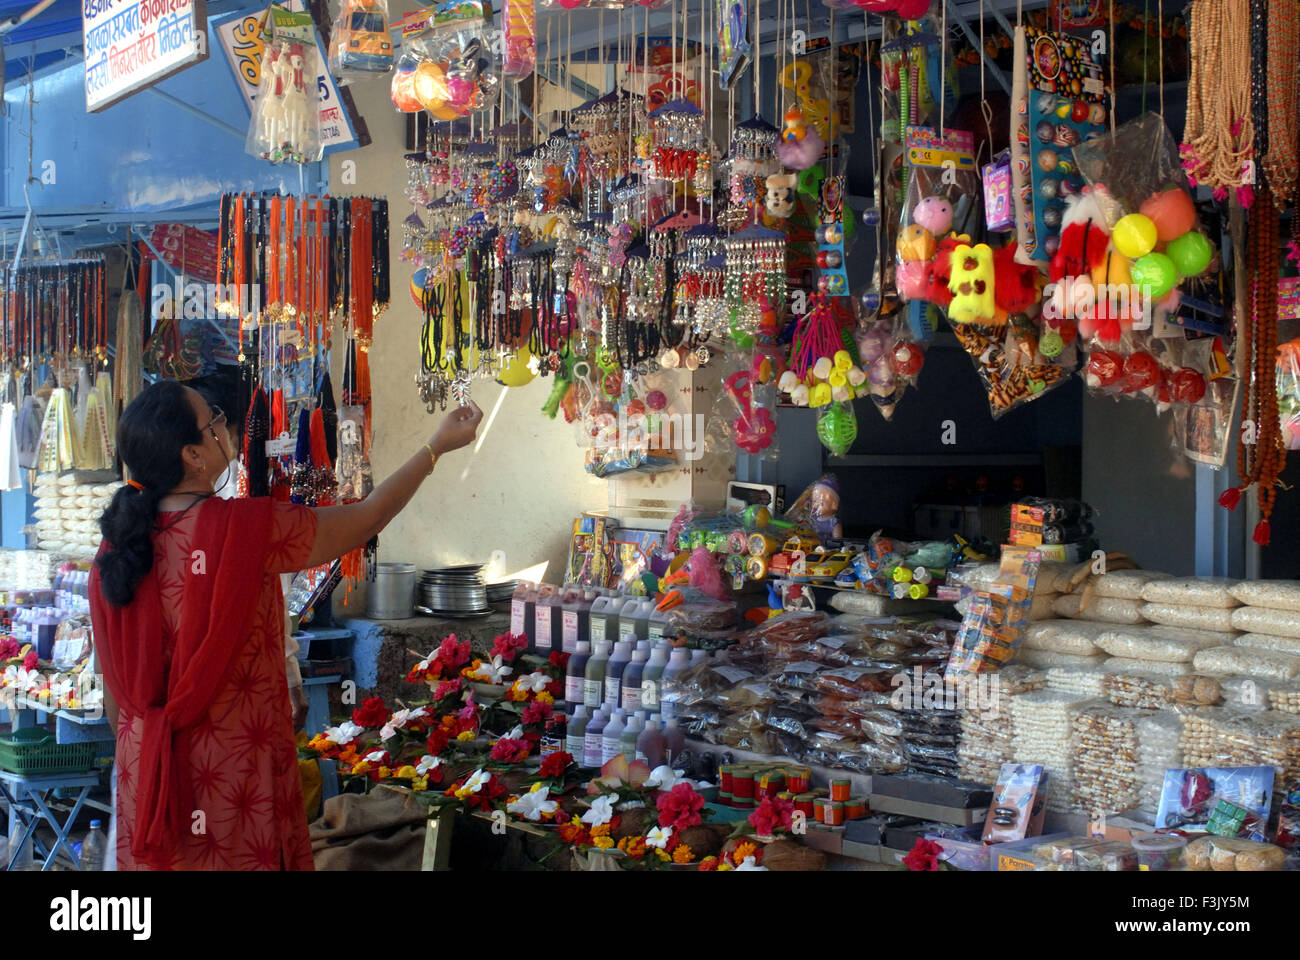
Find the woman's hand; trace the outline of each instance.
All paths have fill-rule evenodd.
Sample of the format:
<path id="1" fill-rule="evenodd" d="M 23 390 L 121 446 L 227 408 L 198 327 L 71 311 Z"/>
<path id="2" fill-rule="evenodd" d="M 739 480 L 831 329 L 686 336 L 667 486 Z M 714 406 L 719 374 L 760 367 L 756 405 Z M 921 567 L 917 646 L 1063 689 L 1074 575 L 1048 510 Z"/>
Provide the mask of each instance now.
<path id="1" fill-rule="evenodd" d="M 445 415 L 428 443 L 438 457 L 467 445 L 474 441 L 483 415 L 481 410 L 471 399 L 467 405 L 455 409 Z"/>
<path id="2" fill-rule="evenodd" d="M 293 716 L 293 724 L 295 732 L 303 730 L 308 715 L 309 705 L 302 686 L 293 686 L 289 688 Z"/>

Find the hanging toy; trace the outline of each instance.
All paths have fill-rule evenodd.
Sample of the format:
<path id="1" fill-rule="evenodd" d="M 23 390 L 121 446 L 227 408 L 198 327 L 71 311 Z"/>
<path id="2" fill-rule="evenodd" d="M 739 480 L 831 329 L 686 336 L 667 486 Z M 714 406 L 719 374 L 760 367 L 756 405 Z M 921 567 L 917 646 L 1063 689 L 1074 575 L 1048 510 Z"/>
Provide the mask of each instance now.
<path id="1" fill-rule="evenodd" d="M 1066 278 L 1085 275 L 1104 262 L 1109 238 L 1102 207 L 1104 188 L 1099 184 L 1067 198 L 1065 212 L 1062 219 L 1059 247 L 1050 260 L 1049 281 L 1056 283 Z M 1124 252 L 1117 242 L 1116 247 Z"/>
<path id="2" fill-rule="evenodd" d="M 798 180 L 798 176 L 794 174 L 771 174 L 765 180 L 766 193 L 764 202 L 765 208 L 770 215 L 782 219 L 788 219 L 795 211 L 795 196 Z"/>
<path id="3" fill-rule="evenodd" d="M 927 230 L 934 236 L 939 236 L 946 233 L 952 228 L 953 220 L 953 209 L 951 204 L 945 197 L 932 195 L 924 198 L 917 204 L 913 211 L 913 222 Z"/>
<path id="4" fill-rule="evenodd" d="M 802 110 L 794 106 L 786 113 L 777 153 L 782 164 L 788 168 L 796 170 L 806 170 L 816 165 L 825 152 L 826 143 L 815 129 L 807 125 Z"/>
<path id="5" fill-rule="evenodd" d="M 819 413 L 816 426 L 817 435 L 821 443 L 835 456 L 843 456 L 849 451 L 857 437 L 858 429 L 852 402 L 837 402 L 828 406 Z"/>
<path id="6" fill-rule="evenodd" d="M 749 370 L 741 370 L 730 375 L 724 383 L 724 388 L 741 413 L 733 420 L 733 436 L 738 447 L 752 454 L 757 454 L 771 445 L 775 436 L 776 424 L 769 411 L 765 407 L 754 405 L 751 387 L 751 375 Z"/>
<path id="7" fill-rule="evenodd" d="M 949 319 L 960 324 L 993 317 L 995 312 L 993 252 L 987 244 L 979 244 L 973 247 L 959 244 L 952 253 L 952 273 L 949 285 L 953 300 L 948 309 Z"/>

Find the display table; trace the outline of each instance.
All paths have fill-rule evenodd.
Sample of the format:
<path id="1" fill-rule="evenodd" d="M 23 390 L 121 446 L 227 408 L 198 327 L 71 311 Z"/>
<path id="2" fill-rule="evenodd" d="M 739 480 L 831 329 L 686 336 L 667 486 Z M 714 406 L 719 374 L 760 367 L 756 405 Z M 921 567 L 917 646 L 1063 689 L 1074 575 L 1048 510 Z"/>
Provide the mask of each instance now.
<path id="1" fill-rule="evenodd" d="M 345 619 L 340 623 L 356 635 L 353 651 L 358 703 L 365 697 L 378 696 L 389 702 L 411 698 L 411 688 L 405 681 L 406 674 L 418 660 L 414 653 L 424 656 L 434 650 L 448 635 L 455 634 L 459 640 L 470 640 L 476 648 L 490 649 L 494 636 L 509 632 L 509 600 L 493 605 L 492 612 L 485 616 L 460 619 L 421 616 L 400 620 Z"/>
<path id="2" fill-rule="evenodd" d="M 41 871 L 49 870 L 54 863 L 60 848 L 65 849 L 75 865 L 78 860 L 73 853 L 68 835 L 91 790 L 100 784 L 100 773 L 95 771 L 79 774 L 58 774 L 25 776 L 0 770 L 0 794 L 8 805 L 11 817 L 16 817 L 24 830 L 16 845 L 11 842 L 10 859 L 5 866 L 6 871 L 12 870 L 19 850 L 31 839 L 36 848 L 46 852 Z M 61 824 L 47 802 L 48 795 L 55 790 L 77 790 L 72 808 Z M 47 851 L 35 833 L 41 821 L 48 823 L 54 830 L 56 837 L 54 844 Z M 10 836 L 15 835 L 11 826 Z"/>

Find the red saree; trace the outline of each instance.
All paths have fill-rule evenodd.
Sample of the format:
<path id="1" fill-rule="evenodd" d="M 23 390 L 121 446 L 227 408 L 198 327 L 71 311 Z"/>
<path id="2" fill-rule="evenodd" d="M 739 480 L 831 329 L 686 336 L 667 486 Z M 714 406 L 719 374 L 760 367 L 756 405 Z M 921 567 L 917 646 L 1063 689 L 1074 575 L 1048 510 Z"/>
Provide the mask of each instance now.
<path id="1" fill-rule="evenodd" d="M 277 574 L 303 568 L 315 537 L 316 515 L 307 508 L 260 499 L 209 500 L 154 537 L 155 563 L 127 608 L 111 607 L 99 592 L 97 566 L 91 574 L 91 602 L 95 641 L 104 678 L 120 710 L 117 734 L 118 802 L 118 869 L 312 869 L 284 667 L 283 598 Z M 177 515 L 163 513 L 159 520 L 164 526 Z"/>

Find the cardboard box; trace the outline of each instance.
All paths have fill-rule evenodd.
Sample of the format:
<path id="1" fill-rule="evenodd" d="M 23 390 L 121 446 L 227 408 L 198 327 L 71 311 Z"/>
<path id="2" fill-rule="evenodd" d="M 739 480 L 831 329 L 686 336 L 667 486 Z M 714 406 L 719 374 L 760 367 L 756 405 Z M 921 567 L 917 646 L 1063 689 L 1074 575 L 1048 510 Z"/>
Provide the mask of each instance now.
<path id="1" fill-rule="evenodd" d="M 872 794 L 893 797 L 939 806 L 981 808 L 987 806 L 992 797 L 992 789 L 985 784 L 929 776 L 921 774 L 874 775 L 872 783 Z"/>

